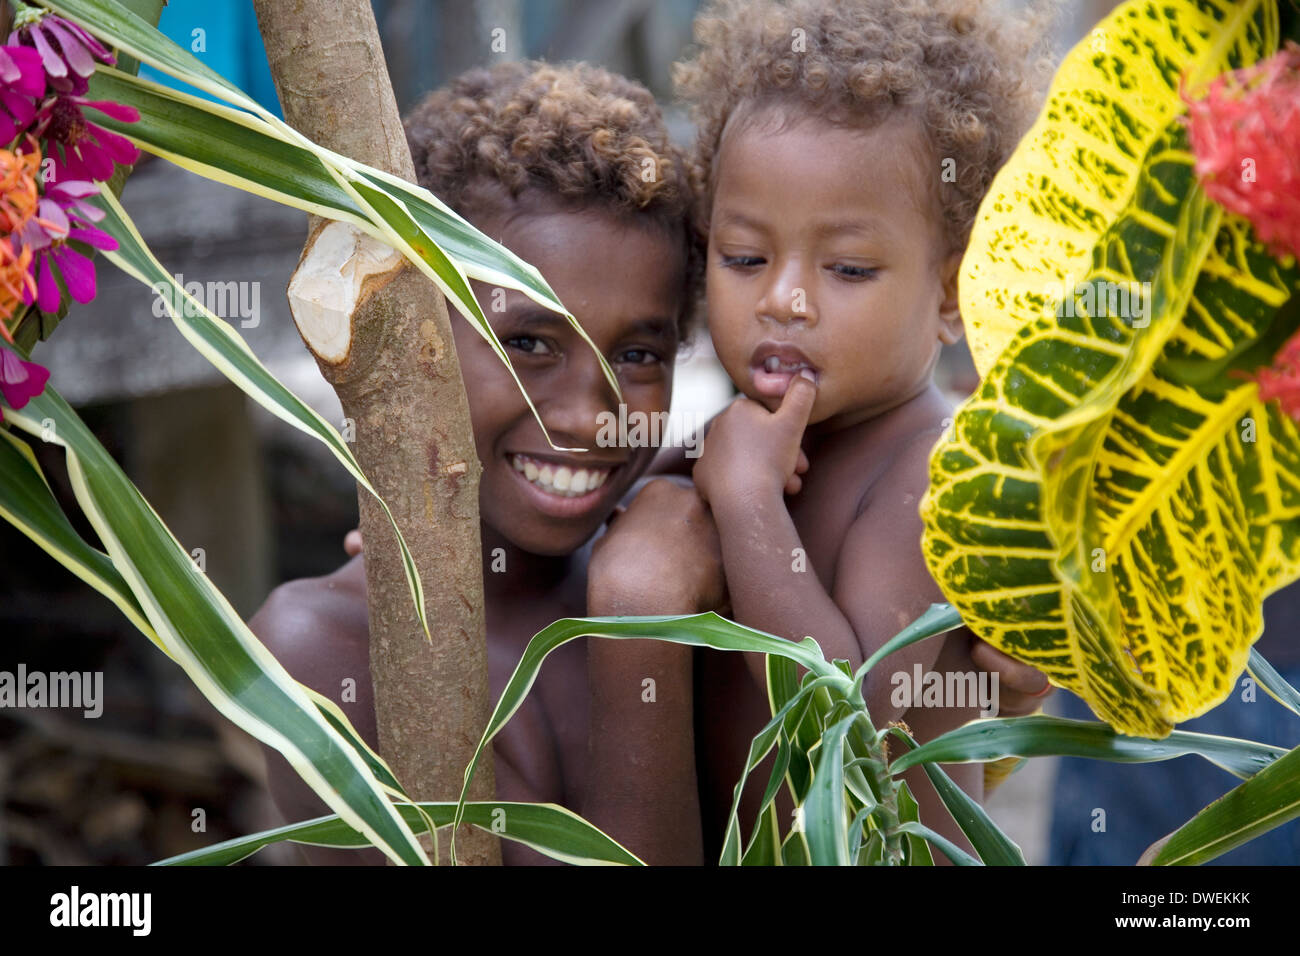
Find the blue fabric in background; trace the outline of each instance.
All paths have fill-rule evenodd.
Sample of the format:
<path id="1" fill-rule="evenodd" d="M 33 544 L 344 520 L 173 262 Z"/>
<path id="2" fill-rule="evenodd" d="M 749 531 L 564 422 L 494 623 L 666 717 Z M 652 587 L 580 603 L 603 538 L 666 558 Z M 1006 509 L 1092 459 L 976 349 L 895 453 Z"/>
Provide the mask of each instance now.
<path id="1" fill-rule="evenodd" d="M 1054 792 L 1048 863 L 1055 865 L 1134 865 L 1147 847 L 1174 830 L 1242 781 L 1200 757 L 1190 756 L 1149 764 L 1120 764 L 1076 758 L 1061 758 Z M 1244 675 L 1226 701 L 1202 717 L 1180 724 L 1178 729 L 1247 739 L 1291 749 L 1300 744 L 1300 718 L 1272 699 L 1262 688 L 1254 687 L 1255 702 L 1242 701 Z M 1257 645 L 1260 651 L 1289 683 L 1300 687 L 1300 661 L 1296 660 L 1297 619 L 1300 615 L 1300 585 L 1293 585 L 1265 601 L 1265 635 Z M 1300 865 L 1300 820 L 1295 820 L 1213 860 L 1208 865 Z M 1061 702 L 1052 710 L 1071 719 L 1097 719 L 1076 695 L 1059 691 Z M 1105 832 L 1093 832 L 1094 810 L 1105 810 Z"/>
<path id="2" fill-rule="evenodd" d="M 274 87 L 251 0 L 230 0 L 215 4 L 208 0 L 169 0 L 162 13 L 158 27 L 161 32 L 278 116 L 283 116 Z M 213 98 L 144 64 L 140 75 L 160 84 L 209 99 Z M 201 39 L 204 49 L 194 49 Z"/>

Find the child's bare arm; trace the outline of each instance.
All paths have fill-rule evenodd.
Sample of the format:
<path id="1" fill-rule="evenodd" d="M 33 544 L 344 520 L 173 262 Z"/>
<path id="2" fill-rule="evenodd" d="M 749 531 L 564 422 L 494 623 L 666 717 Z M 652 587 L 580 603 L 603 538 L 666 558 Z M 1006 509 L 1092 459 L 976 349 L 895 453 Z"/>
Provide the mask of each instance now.
<path id="1" fill-rule="evenodd" d="M 591 702 L 588 784 L 582 813 L 652 864 L 702 864 L 703 856 L 694 741 L 692 647 L 659 642 L 593 639 L 587 644 Z M 588 574 L 588 611 L 591 616 L 686 614 L 713 609 L 722 601 L 721 561 L 711 520 L 694 490 L 664 480 L 649 483 L 594 547 Z"/>
<path id="2" fill-rule="evenodd" d="M 796 378 L 775 414 L 752 400 L 740 399 L 716 420 L 695 473 L 697 486 L 709 502 L 719 530 L 729 592 L 737 619 L 794 641 L 811 634 L 828 657 L 847 659 L 853 668 L 941 596 L 923 563 L 919 548 L 921 529 L 916 504 L 925 483 L 927 448 L 918 443 L 879 480 L 876 504 L 867 507 L 847 531 L 837 564 L 835 593 L 830 595 L 814 572 L 795 570 L 794 556 L 804 547 L 783 497 L 798 480 L 799 444 L 817 392 L 814 384 Z M 891 705 L 889 682 L 876 680 L 864 687 L 870 712 L 879 723 L 900 717 L 905 709 Z M 891 667 L 910 667 L 917 661 L 927 670 L 939 654 L 938 642 L 930 640 L 891 657 Z M 761 658 L 752 655 L 751 672 L 761 687 L 765 679 Z"/>

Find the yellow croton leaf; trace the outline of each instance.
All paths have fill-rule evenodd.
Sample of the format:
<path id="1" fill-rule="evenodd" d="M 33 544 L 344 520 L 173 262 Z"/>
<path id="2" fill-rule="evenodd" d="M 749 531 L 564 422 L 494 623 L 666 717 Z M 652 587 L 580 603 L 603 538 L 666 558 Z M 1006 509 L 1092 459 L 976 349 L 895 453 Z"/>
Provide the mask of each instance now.
<path id="1" fill-rule="evenodd" d="M 1159 737 L 1225 699 L 1262 628 L 1262 597 L 1300 575 L 1300 439 L 1294 422 L 1259 401 L 1256 384 L 1235 372 L 1241 361 L 1300 325 L 1295 262 L 1278 262 L 1255 240 L 1246 222 L 1221 210 L 1197 186 L 1182 117 L 1181 79 L 1193 88 L 1226 70 L 1249 66 L 1278 48 L 1278 16 L 1275 1 L 1171 0 L 1123 4 L 1065 57 L 1037 122 L 992 185 L 961 268 L 962 309 L 982 382 L 931 457 L 931 486 L 922 504 L 926 561 L 949 599 L 979 636 L 1082 696 L 1098 716 L 1125 733 Z"/>

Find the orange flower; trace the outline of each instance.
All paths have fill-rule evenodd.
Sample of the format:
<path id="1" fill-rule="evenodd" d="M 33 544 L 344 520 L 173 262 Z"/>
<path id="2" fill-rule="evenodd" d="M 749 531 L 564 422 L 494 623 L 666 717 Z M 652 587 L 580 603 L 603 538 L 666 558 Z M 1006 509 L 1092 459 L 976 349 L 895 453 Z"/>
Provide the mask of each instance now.
<path id="1" fill-rule="evenodd" d="M 36 181 L 42 156 L 36 150 L 20 153 L 0 149 L 0 235 L 7 236 L 17 231 L 35 214 L 39 197 Z"/>
<path id="2" fill-rule="evenodd" d="M 31 272 L 32 250 L 25 246 L 16 246 L 16 233 L 35 216 L 39 199 L 36 180 L 41 160 L 40 151 L 17 152 L 0 149 L 0 335 L 9 342 L 13 341 L 6 322 L 23 301 L 25 292 L 35 291 Z"/>

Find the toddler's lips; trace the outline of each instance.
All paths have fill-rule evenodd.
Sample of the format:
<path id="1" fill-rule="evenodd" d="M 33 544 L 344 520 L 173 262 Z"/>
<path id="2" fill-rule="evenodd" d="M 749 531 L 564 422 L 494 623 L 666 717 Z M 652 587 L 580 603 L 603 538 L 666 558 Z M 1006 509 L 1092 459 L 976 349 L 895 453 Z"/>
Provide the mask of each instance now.
<path id="1" fill-rule="evenodd" d="M 794 378 L 806 370 L 812 373 L 814 384 L 820 381 L 820 371 L 800 350 L 791 346 L 763 343 L 755 352 L 751 360 L 751 379 L 755 393 L 763 397 L 780 398 L 784 396 Z"/>

